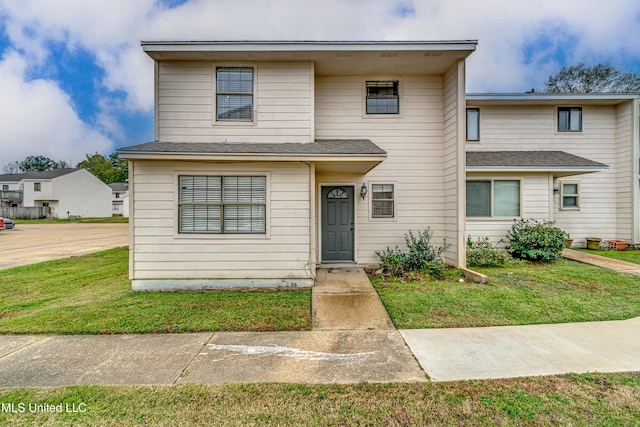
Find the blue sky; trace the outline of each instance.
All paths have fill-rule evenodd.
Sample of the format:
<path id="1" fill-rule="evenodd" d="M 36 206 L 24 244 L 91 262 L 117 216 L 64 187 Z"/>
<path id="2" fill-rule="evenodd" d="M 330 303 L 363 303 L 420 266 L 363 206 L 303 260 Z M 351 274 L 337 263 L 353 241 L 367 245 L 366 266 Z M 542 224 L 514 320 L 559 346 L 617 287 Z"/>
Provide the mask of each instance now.
<path id="1" fill-rule="evenodd" d="M 0 0 L 0 143 L 2 150 L 0 165 L 32 155 L 41 154 L 75 163 L 83 159 L 86 153 L 109 153 L 122 146 L 153 140 L 153 64 L 140 47 L 140 40 L 429 40 L 478 39 L 478 50 L 468 59 L 467 82 L 469 92 L 520 92 L 543 87 L 547 78 L 563 66 L 583 62 L 587 64 L 608 63 L 624 71 L 640 73 L 640 3 L 636 0 L 539 0 L 535 1 L 511 0 L 287 0 L 244 0 L 242 9 L 232 2 L 216 0 Z"/>

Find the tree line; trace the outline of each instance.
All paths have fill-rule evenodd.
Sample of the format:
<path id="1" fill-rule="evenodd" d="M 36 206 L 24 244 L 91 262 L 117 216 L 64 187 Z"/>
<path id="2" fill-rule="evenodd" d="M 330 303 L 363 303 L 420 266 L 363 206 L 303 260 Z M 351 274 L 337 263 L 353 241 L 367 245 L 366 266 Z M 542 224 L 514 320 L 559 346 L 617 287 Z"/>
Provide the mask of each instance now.
<path id="1" fill-rule="evenodd" d="M 103 182 L 107 184 L 118 182 L 126 182 L 128 179 L 128 170 L 127 161 L 118 157 L 117 153 L 112 153 L 106 157 L 98 153 L 93 154 L 86 154 L 84 160 L 76 164 L 75 167 L 86 169 Z M 46 156 L 40 155 L 28 156 L 24 160 L 11 162 L 3 166 L 3 172 L 7 174 L 18 174 L 30 172 L 41 172 L 73 167 L 70 162 L 63 160 L 56 161 Z"/>

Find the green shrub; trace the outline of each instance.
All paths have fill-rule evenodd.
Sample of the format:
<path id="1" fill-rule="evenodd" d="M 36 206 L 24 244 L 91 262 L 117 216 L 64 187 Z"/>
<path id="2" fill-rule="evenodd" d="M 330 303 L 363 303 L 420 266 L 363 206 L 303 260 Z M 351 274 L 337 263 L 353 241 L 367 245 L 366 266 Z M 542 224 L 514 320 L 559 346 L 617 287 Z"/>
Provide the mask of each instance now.
<path id="1" fill-rule="evenodd" d="M 413 272 L 424 272 L 435 278 L 444 278 L 445 267 L 442 262 L 441 256 L 448 247 L 445 240 L 442 246 L 434 246 L 430 243 L 433 233 L 428 227 L 427 230 L 419 232 L 415 235 L 410 231 L 405 237 L 408 253 L 402 251 L 396 246 L 395 250 L 388 247 L 383 251 L 376 252 L 380 259 L 384 272 L 396 276 L 400 276 L 407 275 Z"/>
<path id="2" fill-rule="evenodd" d="M 536 262 L 548 262 L 556 260 L 560 258 L 560 253 L 564 247 L 565 233 L 551 221 L 538 221 L 530 219 L 515 221 L 507 237 L 510 241 L 510 246 L 509 251 L 513 257 Z"/>
<path id="3" fill-rule="evenodd" d="M 466 256 L 468 265 L 475 267 L 491 267 L 503 265 L 508 263 L 513 260 L 507 251 L 496 248 L 495 245 L 490 242 L 488 237 L 481 238 L 479 237 L 476 242 L 472 242 L 470 236 L 467 240 L 467 251 Z"/>

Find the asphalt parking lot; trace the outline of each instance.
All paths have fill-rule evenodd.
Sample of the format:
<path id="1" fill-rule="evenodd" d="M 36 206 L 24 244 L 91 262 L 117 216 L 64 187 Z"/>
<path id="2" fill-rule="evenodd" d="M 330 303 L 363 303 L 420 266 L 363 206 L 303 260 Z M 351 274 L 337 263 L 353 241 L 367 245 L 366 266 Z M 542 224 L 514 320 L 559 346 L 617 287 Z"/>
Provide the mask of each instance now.
<path id="1" fill-rule="evenodd" d="M 6 230 L 0 233 L 0 269 L 4 269 L 50 260 L 80 255 L 128 245 L 128 223 L 94 224 L 73 223 L 65 224 L 21 224 L 16 220 L 16 227 L 12 230 Z"/>

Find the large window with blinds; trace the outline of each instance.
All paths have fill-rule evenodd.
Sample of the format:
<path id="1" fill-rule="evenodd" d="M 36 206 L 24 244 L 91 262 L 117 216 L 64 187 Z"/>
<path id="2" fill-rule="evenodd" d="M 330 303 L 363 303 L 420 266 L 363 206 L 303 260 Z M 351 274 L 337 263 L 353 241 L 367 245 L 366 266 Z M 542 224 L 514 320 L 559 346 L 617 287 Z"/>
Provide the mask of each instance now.
<path id="1" fill-rule="evenodd" d="M 521 213 L 521 201 L 520 180 L 475 180 L 466 182 L 466 217 L 510 217 L 508 218 L 520 217 Z"/>
<path id="2" fill-rule="evenodd" d="M 179 176 L 179 233 L 243 234 L 266 234 L 266 176 Z"/>
<path id="3" fill-rule="evenodd" d="M 219 121 L 253 121 L 253 112 L 254 70 L 250 67 L 216 67 L 216 103 L 217 107 L 216 119 Z"/>

